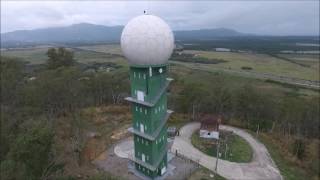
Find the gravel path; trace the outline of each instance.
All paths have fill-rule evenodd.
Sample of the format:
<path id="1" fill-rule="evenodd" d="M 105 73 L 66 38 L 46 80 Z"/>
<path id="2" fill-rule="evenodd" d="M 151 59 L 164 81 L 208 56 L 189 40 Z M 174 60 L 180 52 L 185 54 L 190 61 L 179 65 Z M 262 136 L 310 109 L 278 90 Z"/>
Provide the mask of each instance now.
<path id="1" fill-rule="evenodd" d="M 237 163 L 219 159 L 218 164 L 218 174 L 228 179 L 247 180 L 281 180 L 282 177 L 278 169 L 269 154 L 266 148 L 263 144 L 259 142 L 249 134 L 243 130 L 234 127 L 222 125 L 221 124 L 220 129 L 232 131 L 243 138 L 249 143 L 253 150 L 253 160 L 249 163 Z M 200 127 L 200 123 L 189 123 L 180 129 L 180 136 L 176 137 L 172 146 L 172 152 L 177 152 L 190 159 L 213 171 L 214 171 L 215 167 L 216 158 L 207 155 L 203 153 L 194 147 L 191 143 L 191 137 L 194 131 L 198 130 Z"/>

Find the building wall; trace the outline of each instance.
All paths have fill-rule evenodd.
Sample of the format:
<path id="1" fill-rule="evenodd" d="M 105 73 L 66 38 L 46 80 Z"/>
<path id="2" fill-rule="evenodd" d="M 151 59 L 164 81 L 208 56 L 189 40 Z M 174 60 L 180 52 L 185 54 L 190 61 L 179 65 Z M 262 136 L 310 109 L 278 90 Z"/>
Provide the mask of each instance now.
<path id="1" fill-rule="evenodd" d="M 204 129 L 200 129 L 199 134 L 200 137 L 205 138 L 209 138 L 218 139 L 219 137 L 219 132 L 217 131 L 212 131 Z"/>
<path id="2" fill-rule="evenodd" d="M 161 174 L 161 170 L 164 166 L 167 167 L 167 148 L 166 150 L 167 142 L 167 127 L 165 124 L 162 128 L 161 125 L 167 113 L 167 101 L 166 90 L 160 97 L 158 101 L 151 107 L 136 103 L 131 103 L 131 109 L 133 116 L 132 126 L 135 130 L 151 135 L 159 128 L 161 128 L 160 133 L 156 136 L 154 141 L 152 141 L 137 135 L 134 135 L 134 144 L 135 154 L 134 154 L 137 159 L 143 160 L 143 154 L 145 162 L 149 164 L 154 166 L 158 164 L 157 170 L 152 172 L 147 168 L 137 163 L 135 165 L 137 170 L 148 176 L 153 177 Z M 158 67 L 152 67 L 151 72 L 149 67 L 130 67 L 131 95 L 134 98 L 138 98 L 137 92 L 139 91 L 144 93 L 144 101 L 152 103 L 156 96 L 159 95 L 161 89 L 165 86 L 167 74 L 167 66 L 160 66 Z"/>
<path id="3" fill-rule="evenodd" d="M 166 131 L 167 127 L 165 126 L 159 134 L 157 138 L 153 141 L 146 139 L 137 135 L 134 135 L 134 141 L 135 153 L 135 157 L 141 160 L 142 160 L 142 154 L 146 155 L 145 156 L 145 161 L 150 164 L 153 165 L 155 165 L 155 163 L 160 161 L 162 157 L 160 156 L 166 151 L 167 141 L 167 135 Z"/>
<path id="4" fill-rule="evenodd" d="M 162 161 L 161 163 L 160 161 L 159 167 L 154 171 L 152 171 L 137 163 L 135 163 L 135 166 L 137 170 L 146 175 L 153 178 L 157 176 L 160 176 L 161 174 L 161 170 L 163 167 L 167 167 L 167 155 L 165 155 Z"/>

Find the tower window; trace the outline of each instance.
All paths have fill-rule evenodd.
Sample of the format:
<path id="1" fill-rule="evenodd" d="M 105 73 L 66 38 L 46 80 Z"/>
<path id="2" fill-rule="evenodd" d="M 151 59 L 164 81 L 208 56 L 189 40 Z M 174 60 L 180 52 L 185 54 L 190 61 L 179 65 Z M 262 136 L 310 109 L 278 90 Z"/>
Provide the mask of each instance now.
<path id="1" fill-rule="evenodd" d="M 147 109 L 145 109 L 145 114 L 147 114 Z"/>

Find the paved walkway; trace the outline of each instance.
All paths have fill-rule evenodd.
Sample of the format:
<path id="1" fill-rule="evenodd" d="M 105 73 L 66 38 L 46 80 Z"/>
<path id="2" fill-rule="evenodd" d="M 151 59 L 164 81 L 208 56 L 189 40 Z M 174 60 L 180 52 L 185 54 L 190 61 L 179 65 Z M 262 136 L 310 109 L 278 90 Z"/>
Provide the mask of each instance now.
<path id="1" fill-rule="evenodd" d="M 252 136 L 243 130 L 234 127 L 222 125 L 221 124 L 220 129 L 232 131 L 243 138 L 249 143 L 253 150 L 253 160 L 249 163 L 237 163 L 219 159 L 218 164 L 218 174 L 228 179 L 245 180 L 281 180 L 282 177 L 278 169 L 273 161 L 270 156 L 265 146 L 252 137 Z M 172 152 L 177 152 L 190 159 L 213 171 L 215 168 L 216 158 L 207 155 L 203 153 L 194 147 L 191 143 L 190 139 L 194 131 L 198 130 L 200 127 L 200 123 L 189 123 L 180 129 L 180 135 L 175 138 L 172 148 L 171 147 Z"/>

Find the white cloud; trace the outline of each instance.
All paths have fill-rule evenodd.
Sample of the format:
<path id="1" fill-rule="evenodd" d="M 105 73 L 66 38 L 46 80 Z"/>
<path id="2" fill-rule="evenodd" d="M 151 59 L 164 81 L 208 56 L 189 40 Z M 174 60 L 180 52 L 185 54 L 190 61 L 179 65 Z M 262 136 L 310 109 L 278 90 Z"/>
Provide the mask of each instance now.
<path id="1" fill-rule="evenodd" d="M 167 1 L 136 1 L 132 2 L 128 1 L 119 1 L 115 2 L 111 1 L 55 1 L 1 1 L 1 32 L 5 32 L 22 29 L 31 29 L 58 26 L 62 26 L 84 22 L 107 25 L 111 26 L 116 25 L 123 25 L 130 19 L 135 16 L 142 14 L 145 9 L 151 14 L 158 15 L 167 21 L 173 29 L 189 29 L 212 28 L 225 27 L 248 33 L 280 35 L 295 34 L 299 35 L 308 34 L 319 34 L 319 1 L 271 1 L 269 2 L 263 1 L 175 1 L 171 2 Z"/>

